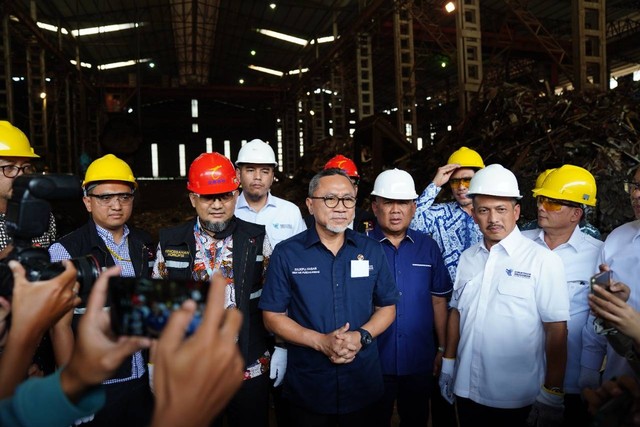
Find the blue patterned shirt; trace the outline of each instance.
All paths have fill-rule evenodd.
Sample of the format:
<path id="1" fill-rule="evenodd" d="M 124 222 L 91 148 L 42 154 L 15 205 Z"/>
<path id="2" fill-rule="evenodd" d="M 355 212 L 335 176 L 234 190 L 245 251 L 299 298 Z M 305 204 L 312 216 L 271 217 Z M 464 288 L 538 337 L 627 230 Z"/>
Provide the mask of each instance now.
<path id="1" fill-rule="evenodd" d="M 441 189 L 432 182 L 426 188 L 417 200 L 417 208 L 409 228 L 429 234 L 437 243 L 443 255 L 444 262 L 452 282 L 454 282 L 458 263 L 461 253 L 468 248 L 482 240 L 482 235 L 478 226 L 470 215 L 456 202 L 433 204 L 435 198 Z"/>

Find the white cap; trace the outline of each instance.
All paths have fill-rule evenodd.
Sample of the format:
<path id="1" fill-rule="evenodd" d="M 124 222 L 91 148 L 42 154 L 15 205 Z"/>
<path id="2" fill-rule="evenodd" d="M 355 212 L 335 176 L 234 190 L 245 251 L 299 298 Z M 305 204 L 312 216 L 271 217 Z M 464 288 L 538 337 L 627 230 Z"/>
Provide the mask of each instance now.
<path id="1" fill-rule="evenodd" d="M 371 193 L 372 196 L 378 196 L 393 200 L 415 200 L 418 196 L 415 190 L 415 185 L 412 177 L 408 172 L 395 168 L 397 169 L 387 170 L 379 174 L 375 181 L 373 190 Z"/>
<path id="2" fill-rule="evenodd" d="M 269 144 L 259 139 L 253 139 L 245 144 L 240 150 L 235 165 L 238 166 L 241 164 L 270 164 L 277 168 L 278 164 L 275 158 L 275 153 Z"/>
<path id="3" fill-rule="evenodd" d="M 512 197 L 518 199 L 522 198 L 516 177 L 511 171 L 498 164 L 491 164 L 476 172 L 471 181 L 467 195 L 469 197 L 477 195 L 485 195 L 501 197 Z"/>

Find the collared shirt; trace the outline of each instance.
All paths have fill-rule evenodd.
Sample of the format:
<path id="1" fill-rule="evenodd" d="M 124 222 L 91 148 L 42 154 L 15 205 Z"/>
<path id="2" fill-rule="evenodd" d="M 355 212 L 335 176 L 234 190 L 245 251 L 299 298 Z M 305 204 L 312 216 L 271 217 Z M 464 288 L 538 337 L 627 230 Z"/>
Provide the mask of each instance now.
<path id="1" fill-rule="evenodd" d="M 624 283 L 630 287 L 631 291 L 628 303 L 636 310 L 640 310 L 640 276 L 637 269 L 640 264 L 640 219 L 622 225 L 613 230 L 605 240 L 597 261 L 592 268 L 592 274 L 598 271 L 598 264 L 607 263 L 613 273 L 612 277 L 614 281 Z M 606 364 L 602 380 L 606 381 L 615 376 L 628 375 L 635 375 L 625 358 L 621 356 L 609 345 L 605 336 L 597 335 L 593 328 L 594 315 L 590 315 L 583 331 L 583 342 L 582 365 L 591 369 L 600 369 L 606 353 Z"/>
<path id="2" fill-rule="evenodd" d="M 569 320 L 569 300 L 563 263 L 558 255 L 522 235 L 516 226 L 507 237 L 487 250 L 483 242 L 468 249 L 462 254 L 450 304 L 460 313 L 460 338 L 457 351 L 457 371 L 455 380 L 454 393 L 483 405 L 499 408 L 522 408 L 534 402 L 544 381 L 546 367 L 544 322 L 559 322 Z"/>
<path id="3" fill-rule="evenodd" d="M 96 224 L 96 229 L 98 234 L 105 244 L 116 265 L 121 266 L 121 277 L 135 277 L 135 272 L 131 260 L 128 243 L 129 229 L 125 223 L 122 239 L 120 243 L 116 243 L 111 232 Z M 48 248 L 52 262 L 57 262 L 66 259 L 70 259 L 71 256 L 63 245 L 59 243 L 55 243 Z"/>
<path id="4" fill-rule="evenodd" d="M 443 255 L 445 265 L 448 270 L 452 283 L 455 279 L 459 259 L 463 251 L 482 240 L 482 235 L 478 226 L 470 215 L 456 202 L 434 204 L 435 197 L 442 190 L 432 182 L 426 188 L 417 200 L 417 208 L 409 228 L 429 234 L 437 243 Z"/>
<path id="5" fill-rule="evenodd" d="M 234 283 L 233 262 L 233 233 L 221 239 L 217 239 L 202 230 L 199 217 L 193 227 L 196 251 L 194 257 L 192 278 L 197 281 L 208 281 L 215 271 L 219 271 L 226 280 L 224 309 L 238 308 Z M 268 351 L 257 360 L 251 362 L 247 361 L 247 366 L 244 373 L 244 380 L 255 378 L 266 372 L 269 366 L 270 355 Z M 160 267 L 167 264 L 164 259 L 162 248 L 158 245 L 152 277 L 161 278 L 168 276 L 167 270 Z M 264 238 L 262 252 L 264 258 L 268 258 L 272 250 L 268 238 Z M 268 263 L 262 264 L 266 267 Z"/>
<path id="6" fill-rule="evenodd" d="M 451 292 L 452 285 L 439 248 L 433 239 L 424 233 L 409 229 L 405 237 L 397 248 L 386 238 L 379 227 L 375 227 L 368 235 L 381 243 L 398 287 L 400 298 L 396 306 L 396 319 L 389 328 L 378 337 L 378 346 L 383 374 L 390 375 L 431 374 L 433 370 L 433 362 L 435 357 L 433 296 L 447 298 Z"/>
<path id="7" fill-rule="evenodd" d="M 120 244 L 116 243 L 111 233 L 104 228 L 96 225 L 96 229 L 99 236 L 103 240 L 115 263 L 121 267 L 120 277 L 135 277 L 135 273 L 129 253 L 128 243 L 129 229 L 125 223 L 122 238 Z M 146 364 L 140 351 L 138 351 L 132 355 L 131 362 L 131 377 L 104 380 L 103 384 L 111 384 L 124 382 L 139 378 L 146 372 L 145 368 Z M 65 259 L 70 259 L 71 256 L 63 245 L 59 243 L 55 243 L 49 247 L 50 258 L 52 262 L 58 262 Z"/>
<path id="8" fill-rule="evenodd" d="M 50 213 L 48 230 L 42 235 L 32 239 L 32 246 L 47 248 L 56 240 L 57 229 L 54 215 Z M 11 239 L 6 230 L 6 217 L 4 213 L 0 213 L 0 250 L 4 249 L 11 241 Z"/>
<path id="9" fill-rule="evenodd" d="M 380 243 L 353 230 L 346 230 L 344 244 L 335 256 L 321 242 L 314 227 L 277 245 L 271 258 L 259 308 L 265 311 L 280 313 L 287 312 L 289 317 L 303 327 L 323 334 L 331 332 L 349 323 L 351 330 L 355 330 L 367 322 L 374 312 L 374 306 L 380 307 L 394 305 L 398 298 L 398 292 Z M 318 413 L 335 414 L 353 412 L 373 403 L 383 395 L 383 383 L 376 341 L 361 350 L 352 363 L 335 365 L 323 353 L 307 347 L 288 345 L 287 371 L 284 381 L 284 395 L 296 404 Z"/>
<path id="10" fill-rule="evenodd" d="M 301 214 L 300 210 L 295 204 L 268 193 L 266 205 L 258 212 L 249 206 L 242 191 L 237 200 L 235 211 L 236 216 L 246 221 L 258 224 L 265 225 L 266 232 L 270 242 L 274 246 L 281 241 L 286 239 L 303 231 L 307 228 Z"/>
<path id="11" fill-rule="evenodd" d="M 570 319 L 567 324 L 568 329 L 567 348 L 567 362 L 564 381 L 564 392 L 576 394 L 581 392 L 578 382 L 580 371 L 580 361 L 582 350 L 582 332 L 587 320 L 590 310 L 587 297 L 590 291 L 590 280 L 603 242 L 583 232 L 579 227 L 575 227 L 574 231 L 567 242 L 554 248 L 553 252 L 559 255 L 563 262 L 565 269 L 566 280 L 570 299 Z M 523 235 L 530 238 L 545 248 L 549 248 L 544 240 L 544 232 L 541 228 L 522 232 Z"/>

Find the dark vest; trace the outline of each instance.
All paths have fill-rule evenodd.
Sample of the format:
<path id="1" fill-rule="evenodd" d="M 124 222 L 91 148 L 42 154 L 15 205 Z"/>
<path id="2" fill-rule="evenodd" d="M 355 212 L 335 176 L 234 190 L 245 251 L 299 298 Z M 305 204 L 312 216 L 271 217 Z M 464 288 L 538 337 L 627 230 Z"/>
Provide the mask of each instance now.
<path id="1" fill-rule="evenodd" d="M 115 263 L 104 242 L 98 234 L 94 221 L 90 219 L 86 224 L 61 238 L 57 242 L 63 245 L 72 258 L 93 255 L 102 268 L 113 266 Z M 129 253 L 136 277 L 150 277 L 150 266 L 155 254 L 151 235 L 145 231 L 129 227 L 128 243 Z M 125 360 L 111 378 L 126 378 L 131 376 L 131 358 Z M 86 283 L 79 292 L 82 302 L 78 307 L 85 307 L 93 285 L 92 282 L 88 287 Z M 80 316 L 74 314 L 73 327 L 75 331 Z"/>
<path id="2" fill-rule="evenodd" d="M 263 324 L 262 313 L 258 306 L 263 284 L 263 269 L 264 261 L 262 252 L 265 235 L 265 226 L 243 221 L 235 216 L 226 231 L 218 234 L 226 237 L 230 231 L 233 237 L 233 247 L 232 252 L 234 285 L 238 307 L 243 314 L 243 322 L 239 337 L 239 346 L 246 363 L 251 364 L 257 360 L 267 349 L 267 340 L 268 334 Z M 192 280 L 192 274 L 196 249 L 195 243 L 194 226 L 196 222 L 196 218 L 186 223 L 159 231 L 159 244 L 162 250 L 169 279 L 180 280 Z"/>
<path id="3" fill-rule="evenodd" d="M 72 258 L 80 257 L 88 255 L 93 255 L 96 259 L 102 268 L 113 266 L 115 263 L 104 242 L 98 234 L 94 221 L 91 218 L 86 224 L 61 238 L 57 242 L 63 245 Z M 150 277 L 151 273 L 150 263 L 153 262 L 155 251 L 155 246 L 153 245 L 151 235 L 143 230 L 129 227 L 128 243 L 129 253 L 136 277 Z M 80 292 L 82 303 L 79 307 L 84 307 L 91 290 L 92 286 L 84 286 Z"/>

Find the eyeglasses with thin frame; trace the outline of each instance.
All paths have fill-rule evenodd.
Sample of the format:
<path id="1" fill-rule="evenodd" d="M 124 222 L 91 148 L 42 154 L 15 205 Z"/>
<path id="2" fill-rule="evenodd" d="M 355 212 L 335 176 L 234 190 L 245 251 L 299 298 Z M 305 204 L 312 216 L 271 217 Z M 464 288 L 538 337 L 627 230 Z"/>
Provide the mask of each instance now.
<path id="1" fill-rule="evenodd" d="M 471 178 L 453 178 L 448 180 L 449 183 L 452 188 L 456 189 L 462 186 L 463 185 L 468 188 L 470 186 Z"/>
<path id="2" fill-rule="evenodd" d="M 3 175 L 8 178 L 16 178 L 21 171 L 24 174 L 32 174 L 36 172 L 35 166 L 28 164 L 25 165 L 21 166 L 12 165 L 8 165 L 0 166 L 0 169 L 2 169 Z"/>
<path id="3" fill-rule="evenodd" d="M 87 194 L 87 196 L 95 199 L 99 205 L 104 206 L 109 206 L 117 200 L 121 205 L 129 205 L 133 202 L 134 198 L 134 193 L 106 193 L 104 194 Z"/>
<path id="4" fill-rule="evenodd" d="M 308 198 L 312 199 L 323 200 L 326 207 L 332 209 L 338 206 L 339 202 L 342 202 L 344 207 L 348 209 L 354 208 L 356 204 L 356 198 L 351 196 L 339 197 L 331 195 L 327 196 L 322 196 L 324 197 L 316 196 L 311 196 Z"/>
<path id="5" fill-rule="evenodd" d="M 544 196 L 538 196 L 536 199 L 537 205 L 538 207 L 542 206 L 546 211 L 551 212 L 556 212 L 561 210 L 563 206 L 572 207 L 581 207 L 578 205 L 567 202 L 549 198 Z"/>
<path id="6" fill-rule="evenodd" d="M 630 181 L 626 181 L 622 184 L 624 184 L 624 189 L 627 193 L 631 194 L 635 191 L 640 190 L 640 183 L 638 182 Z"/>
<path id="7" fill-rule="evenodd" d="M 224 193 L 214 194 L 205 194 L 191 193 L 200 200 L 205 203 L 210 203 L 216 200 L 220 200 L 222 203 L 226 203 L 232 200 L 236 192 L 235 190 L 233 191 Z"/>

